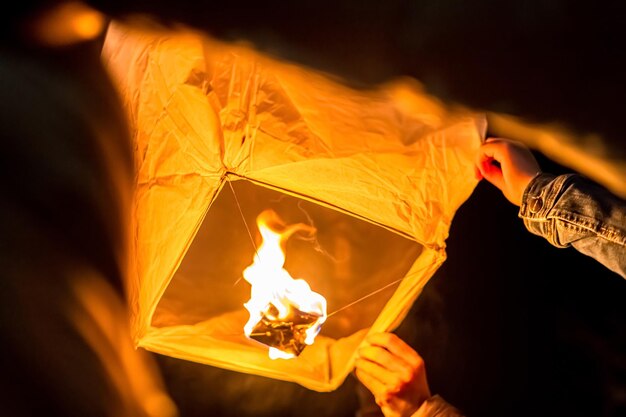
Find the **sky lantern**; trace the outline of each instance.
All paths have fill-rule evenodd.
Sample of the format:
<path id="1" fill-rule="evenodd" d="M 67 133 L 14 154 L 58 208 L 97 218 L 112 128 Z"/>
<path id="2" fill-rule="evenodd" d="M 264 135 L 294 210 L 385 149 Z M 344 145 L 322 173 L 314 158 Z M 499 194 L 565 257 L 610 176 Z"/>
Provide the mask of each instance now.
<path id="1" fill-rule="evenodd" d="M 225 44 L 193 31 L 137 30 L 113 22 L 108 31 L 102 56 L 121 94 L 133 134 L 136 168 L 136 189 L 132 217 L 128 290 L 135 345 L 160 354 L 232 370 L 293 382 L 317 391 L 334 391 L 353 369 L 356 352 L 367 333 L 394 330 L 401 322 L 427 282 L 446 259 L 446 240 L 455 212 L 477 186 L 472 163 L 486 130 L 485 116 L 460 108 L 449 108 L 425 93 L 414 79 L 398 79 L 373 89 L 359 90 L 327 74 L 259 54 L 246 45 Z"/>

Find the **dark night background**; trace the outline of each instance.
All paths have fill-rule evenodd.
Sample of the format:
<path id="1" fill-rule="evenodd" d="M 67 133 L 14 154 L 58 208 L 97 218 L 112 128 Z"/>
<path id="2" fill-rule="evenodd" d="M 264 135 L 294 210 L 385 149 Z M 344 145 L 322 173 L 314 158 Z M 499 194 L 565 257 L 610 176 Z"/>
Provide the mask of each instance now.
<path id="1" fill-rule="evenodd" d="M 626 161 L 626 147 L 622 142 L 626 68 L 624 62 L 625 3 L 620 1 L 577 2 L 561 0 L 521 1 L 362 1 L 240 2 L 129 1 L 88 1 L 112 16 L 121 16 L 130 11 L 148 12 L 163 19 L 187 22 L 225 39 L 247 38 L 263 50 L 339 74 L 356 86 L 368 86 L 397 75 L 412 75 L 440 98 L 482 110 L 511 113 L 529 121 L 560 121 L 580 134 L 595 133 L 603 135 L 615 161 Z M 471 416 L 533 416 L 616 417 L 626 415 L 626 281 L 573 249 L 557 249 L 525 230 L 515 208 L 492 186 L 482 181 L 454 218 L 447 243 L 448 259 L 432 278 L 397 333 L 416 348 L 425 358 L 431 389 Z M 357 405 L 354 377 L 333 393 L 317 393 L 289 383 L 232 372 L 155 354 L 181 417 L 353 416 Z M 15 50 L 11 30 L 19 14 L 49 1 L 14 3 L 18 10 L 1 17 L 2 52 Z M 84 75 L 91 67 L 69 51 L 64 51 L 72 65 L 46 62 L 55 71 Z M 558 174 L 568 170 L 537 154 L 543 169 Z M 95 75 L 78 88 L 99 82 Z"/>

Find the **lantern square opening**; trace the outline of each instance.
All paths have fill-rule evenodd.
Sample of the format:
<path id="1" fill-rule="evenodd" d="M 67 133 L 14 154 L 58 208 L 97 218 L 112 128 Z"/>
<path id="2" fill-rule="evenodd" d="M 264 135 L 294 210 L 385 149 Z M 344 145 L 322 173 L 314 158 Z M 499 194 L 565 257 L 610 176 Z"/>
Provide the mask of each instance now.
<path id="1" fill-rule="evenodd" d="M 375 322 L 394 293 L 423 250 L 423 246 L 397 233 L 334 208 L 245 180 L 224 183 L 201 222 L 190 245 L 157 305 L 152 318 L 151 327 L 162 336 L 170 335 L 174 346 L 185 351 L 184 358 L 235 370 L 271 376 L 275 373 L 297 374 L 302 379 L 324 383 L 338 377 L 349 366 L 359 342 Z M 291 359 L 269 359 L 267 346 L 244 335 L 244 326 L 250 315 L 243 306 L 250 297 L 250 284 L 242 278 L 242 273 L 254 260 L 260 241 L 256 220 L 258 214 L 267 209 L 274 210 L 285 224 L 303 223 L 314 227 L 317 231 L 313 237 L 295 234 L 286 241 L 284 267 L 292 277 L 304 279 L 314 291 L 326 298 L 328 317 L 312 345 L 306 347 L 298 357 Z M 341 342 L 353 338 L 349 344 Z"/>

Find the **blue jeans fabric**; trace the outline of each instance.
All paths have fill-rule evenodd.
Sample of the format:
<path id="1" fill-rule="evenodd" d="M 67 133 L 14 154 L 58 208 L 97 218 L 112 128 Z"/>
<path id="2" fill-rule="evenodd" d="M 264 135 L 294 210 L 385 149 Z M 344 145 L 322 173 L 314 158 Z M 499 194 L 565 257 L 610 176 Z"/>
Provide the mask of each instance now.
<path id="1" fill-rule="evenodd" d="M 577 174 L 569 174 L 558 176 L 546 173 L 540 173 L 528 185 L 523 196 L 519 214 L 528 230 L 532 233 L 543 237 L 553 245 L 560 248 L 573 247 L 580 252 L 593 258 L 611 270 L 626 278 L 626 201 L 612 194 L 608 190 Z"/>

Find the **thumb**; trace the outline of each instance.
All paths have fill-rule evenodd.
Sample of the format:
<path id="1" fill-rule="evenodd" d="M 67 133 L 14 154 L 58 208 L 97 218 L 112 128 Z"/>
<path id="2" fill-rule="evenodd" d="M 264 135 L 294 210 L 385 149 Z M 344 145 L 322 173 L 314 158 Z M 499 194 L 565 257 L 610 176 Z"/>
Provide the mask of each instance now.
<path id="1" fill-rule="evenodd" d="M 484 179 L 485 179 L 492 184 L 502 191 L 504 190 L 505 184 L 503 175 L 502 170 L 499 166 L 493 163 L 495 161 L 492 159 L 490 160 L 483 160 L 479 165 L 479 169 Z"/>

